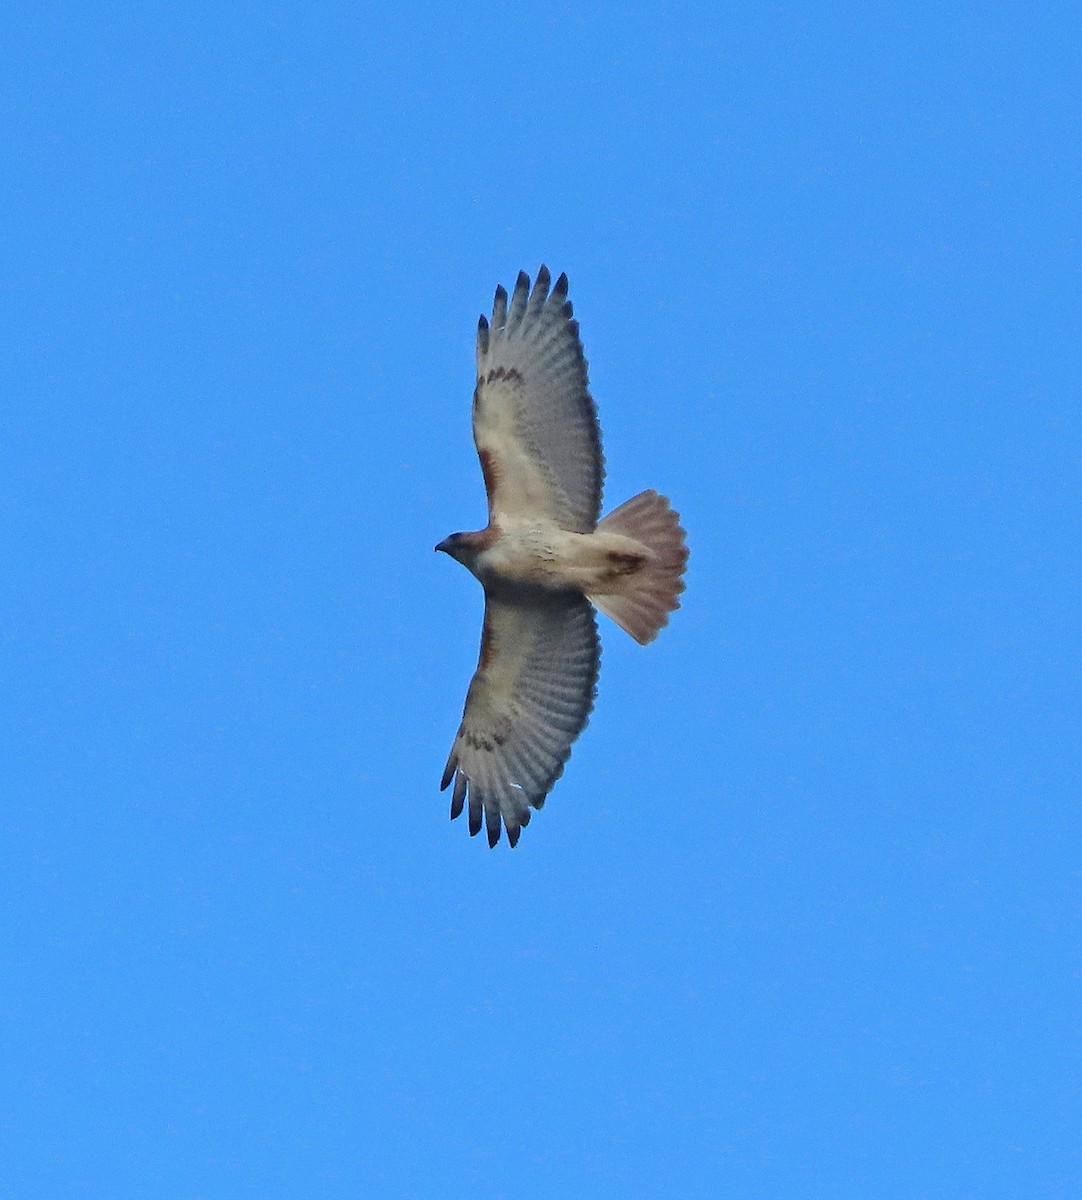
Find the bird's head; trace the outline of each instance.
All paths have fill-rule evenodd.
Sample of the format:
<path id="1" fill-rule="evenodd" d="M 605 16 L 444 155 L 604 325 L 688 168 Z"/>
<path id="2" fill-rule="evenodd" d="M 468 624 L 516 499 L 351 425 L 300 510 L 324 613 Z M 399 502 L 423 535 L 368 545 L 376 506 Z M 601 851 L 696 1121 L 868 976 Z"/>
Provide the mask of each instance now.
<path id="1" fill-rule="evenodd" d="M 435 551 L 441 551 L 467 566 L 472 564 L 483 547 L 477 544 L 477 534 L 460 532 L 452 534 L 435 546 Z"/>

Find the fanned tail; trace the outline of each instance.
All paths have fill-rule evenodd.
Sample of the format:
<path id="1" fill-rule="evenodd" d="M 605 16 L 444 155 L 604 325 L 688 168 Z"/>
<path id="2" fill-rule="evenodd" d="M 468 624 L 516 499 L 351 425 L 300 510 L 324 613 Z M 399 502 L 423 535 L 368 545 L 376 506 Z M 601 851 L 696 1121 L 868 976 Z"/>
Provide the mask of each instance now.
<path id="1" fill-rule="evenodd" d="M 587 598 L 641 644 L 651 642 L 667 622 L 669 613 L 679 607 L 678 595 L 684 590 L 683 576 L 689 554 L 679 518 L 667 499 L 651 489 L 640 493 L 611 512 L 598 523 L 597 531 L 621 535 L 639 542 L 645 552 L 640 562 L 628 555 L 625 570 L 616 574 L 611 589 L 601 594 L 590 594 Z"/>

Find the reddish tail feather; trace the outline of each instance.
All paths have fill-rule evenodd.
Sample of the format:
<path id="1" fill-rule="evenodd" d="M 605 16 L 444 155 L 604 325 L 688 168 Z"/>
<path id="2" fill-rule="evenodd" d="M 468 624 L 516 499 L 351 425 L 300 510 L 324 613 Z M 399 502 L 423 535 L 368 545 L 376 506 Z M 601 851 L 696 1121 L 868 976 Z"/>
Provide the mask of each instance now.
<path id="1" fill-rule="evenodd" d="M 617 533 L 638 541 L 646 551 L 645 563 L 636 570 L 622 576 L 611 592 L 587 597 L 599 610 L 605 613 L 641 644 L 651 642 L 667 622 L 669 613 L 679 607 L 678 595 L 684 590 L 683 574 L 689 554 L 678 514 L 671 507 L 667 499 L 653 490 L 647 490 L 634 497 L 610 513 L 598 523 L 598 532 Z"/>

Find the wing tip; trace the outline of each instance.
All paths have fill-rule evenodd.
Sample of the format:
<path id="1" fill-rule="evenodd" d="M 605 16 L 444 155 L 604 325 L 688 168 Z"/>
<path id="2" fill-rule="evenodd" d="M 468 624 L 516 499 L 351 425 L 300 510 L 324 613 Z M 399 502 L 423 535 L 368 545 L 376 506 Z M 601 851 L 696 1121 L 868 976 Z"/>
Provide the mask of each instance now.
<path id="1" fill-rule="evenodd" d="M 501 830 L 506 832 L 507 840 L 512 849 L 517 845 L 523 829 L 529 824 L 531 814 L 529 806 L 509 819 L 498 805 L 486 803 L 476 796 L 462 772 L 456 769 L 453 774 L 454 786 L 449 816 L 452 821 L 462 815 L 468 795 L 469 803 L 469 834 L 472 838 L 478 835 L 484 826 L 489 849 L 493 848 L 500 842 Z"/>
<path id="2" fill-rule="evenodd" d="M 534 284 L 531 300 L 538 304 L 543 304 L 548 295 L 551 279 L 551 275 L 546 265 L 542 263 L 539 268 L 537 274 Z"/>
<path id="3" fill-rule="evenodd" d="M 495 847 L 500 840 L 501 832 L 501 824 L 499 808 L 489 802 L 485 807 L 485 820 L 487 840 L 490 849 Z"/>
<path id="4" fill-rule="evenodd" d="M 508 294 L 503 285 L 497 285 L 494 295 L 491 324 L 493 337 L 498 337 L 501 331 L 506 327 L 508 304 Z M 486 347 L 488 340 L 486 337 Z"/>
<path id="5" fill-rule="evenodd" d="M 467 787 L 467 782 L 465 777 L 460 771 L 456 773 L 455 782 L 455 786 L 452 798 L 450 812 L 450 818 L 452 821 L 461 815 L 466 797 Z"/>

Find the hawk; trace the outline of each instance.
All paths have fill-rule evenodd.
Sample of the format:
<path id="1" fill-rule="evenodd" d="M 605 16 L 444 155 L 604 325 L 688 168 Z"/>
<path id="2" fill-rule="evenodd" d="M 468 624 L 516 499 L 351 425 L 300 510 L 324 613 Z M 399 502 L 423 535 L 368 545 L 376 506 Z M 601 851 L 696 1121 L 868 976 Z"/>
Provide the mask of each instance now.
<path id="1" fill-rule="evenodd" d="M 484 818 L 490 847 L 499 841 L 502 823 L 512 847 L 563 771 L 573 743 L 587 723 L 595 695 L 600 653 L 594 607 L 605 613 L 641 644 L 651 642 L 677 606 L 688 553 L 678 515 L 657 491 L 644 491 L 599 520 L 604 465 L 595 406 L 588 389 L 587 368 L 564 273 L 550 290 L 551 274 L 542 264 L 531 290 L 529 277 L 521 271 L 510 299 L 502 286 L 496 289 L 491 322 L 480 316 L 477 337 L 477 382 L 473 400 L 473 431 L 488 498 L 489 522 L 482 531 L 453 534 L 435 546 L 466 566 L 484 586 L 485 608 L 479 663 L 468 690 L 463 717 L 442 777 L 441 791 L 452 785 L 451 818 L 457 818 L 468 804 L 470 835 L 478 834 Z"/>

